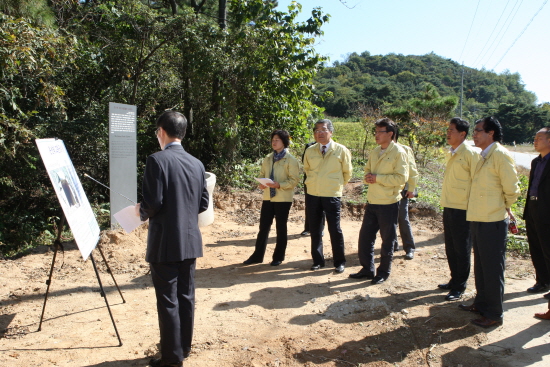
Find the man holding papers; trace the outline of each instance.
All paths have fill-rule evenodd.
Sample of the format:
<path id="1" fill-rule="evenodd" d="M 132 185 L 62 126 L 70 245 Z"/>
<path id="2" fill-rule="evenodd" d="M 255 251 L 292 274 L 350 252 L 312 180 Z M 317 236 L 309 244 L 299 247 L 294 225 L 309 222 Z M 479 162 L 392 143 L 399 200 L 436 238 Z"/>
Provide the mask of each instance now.
<path id="1" fill-rule="evenodd" d="M 162 151 L 153 154 L 147 158 L 142 188 L 143 202 L 136 205 L 136 211 L 142 220 L 149 220 L 146 260 L 150 263 L 152 278 L 156 293 L 160 332 L 161 358 L 151 360 L 150 365 L 154 367 L 165 366 L 183 366 L 183 361 L 190 353 L 193 333 L 195 288 L 194 279 L 196 258 L 202 256 L 202 239 L 198 224 L 198 214 L 207 209 L 209 200 L 203 164 L 184 150 L 181 143 L 186 131 L 187 121 L 183 115 L 174 111 L 166 111 L 157 120 L 156 136 Z"/>

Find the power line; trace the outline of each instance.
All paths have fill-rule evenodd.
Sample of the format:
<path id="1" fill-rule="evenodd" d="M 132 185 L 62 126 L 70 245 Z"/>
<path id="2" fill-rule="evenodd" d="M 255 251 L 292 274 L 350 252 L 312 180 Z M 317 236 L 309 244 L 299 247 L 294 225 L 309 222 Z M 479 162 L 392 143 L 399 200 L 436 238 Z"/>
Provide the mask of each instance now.
<path id="1" fill-rule="evenodd" d="M 460 56 L 458 60 L 462 60 L 462 56 L 464 52 L 466 46 L 469 39 L 470 34 L 473 26 L 481 0 L 478 0 L 478 4 L 477 4 L 473 19 L 472 20 L 468 34 L 462 50 Z"/>
<path id="2" fill-rule="evenodd" d="M 519 6 L 515 9 L 518 4 L 519 0 L 517 0 L 500 29 L 495 36 L 489 47 L 483 56 L 481 57 L 480 62 L 482 63 L 482 67 L 484 67 L 486 63 L 490 60 L 496 49 L 500 43 L 500 42 L 506 33 L 512 21 L 519 10 Z M 493 50 L 485 63 L 482 62 L 491 49 Z M 493 46 L 499 37 L 501 34 L 500 39 L 494 49 Z M 503 33 L 502 31 L 506 26 L 506 29 Z M 514 15 L 511 20 L 512 13 Z M 514 10 L 516 10 L 515 13 L 514 14 Z"/>
<path id="3" fill-rule="evenodd" d="M 505 7 L 500 15 L 498 20 L 496 24 L 482 49 L 482 50 L 478 55 L 472 65 L 475 66 L 480 58 L 480 54 L 484 54 L 486 47 L 492 37 L 492 36 L 501 20 L 507 8 L 510 1 L 511 0 L 508 0 Z"/>
<path id="4" fill-rule="evenodd" d="M 521 2 L 517 8 L 512 18 L 508 24 L 505 31 L 502 34 L 499 40 L 491 53 L 491 54 L 487 60 L 487 63 L 492 58 L 495 52 L 502 41 L 505 35 L 509 29 L 519 11 L 520 8 L 524 0 L 521 0 Z"/>
<path id="5" fill-rule="evenodd" d="M 544 2 L 534 15 L 526 26 L 519 35 L 513 42 L 511 45 L 506 51 L 497 63 L 493 68 L 493 71 L 497 67 L 517 41 L 524 33 L 530 25 L 535 18 L 540 12 L 544 7 L 548 1 L 549 0 L 545 0 Z"/>

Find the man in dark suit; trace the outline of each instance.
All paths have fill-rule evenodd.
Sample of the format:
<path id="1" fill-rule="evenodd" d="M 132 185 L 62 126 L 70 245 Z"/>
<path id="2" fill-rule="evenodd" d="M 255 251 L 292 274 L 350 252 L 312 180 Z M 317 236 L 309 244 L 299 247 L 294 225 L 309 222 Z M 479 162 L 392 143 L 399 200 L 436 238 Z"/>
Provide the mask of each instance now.
<path id="1" fill-rule="evenodd" d="M 157 300 L 157 308 L 159 319 L 161 358 L 151 360 L 150 365 L 154 367 L 182 366 L 184 360 L 190 353 L 193 332 L 195 287 L 194 280 L 196 258 L 203 255 L 201 233 L 198 226 L 198 214 L 207 209 L 209 200 L 203 164 L 184 150 L 181 143 L 186 131 L 187 121 L 183 115 L 174 111 L 165 111 L 156 122 L 156 135 L 162 151 L 153 154 L 147 158 L 142 188 L 143 202 L 136 205 L 136 212 L 142 220 L 149 219 L 146 259 L 150 264 L 151 272 Z"/>
<path id="2" fill-rule="evenodd" d="M 550 127 L 544 127 L 537 132 L 534 141 L 535 150 L 541 154 L 531 162 L 531 168 L 528 192 L 525 206 L 524 215 L 531 258 L 535 269 L 536 279 L 536 284 L 526 290 L 533 293 L 543 292 L 548 290 L 550 285 L 550 165 L 548 162 L 550 159 Z M 543 296 L 550 299 L 550 292 Z"/>

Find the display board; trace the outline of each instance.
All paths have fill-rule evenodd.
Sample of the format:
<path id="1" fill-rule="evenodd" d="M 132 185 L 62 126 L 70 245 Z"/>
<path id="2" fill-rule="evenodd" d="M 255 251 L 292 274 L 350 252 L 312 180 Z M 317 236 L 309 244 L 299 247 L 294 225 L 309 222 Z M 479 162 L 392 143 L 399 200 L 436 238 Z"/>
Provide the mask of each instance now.
<path id="1" fill-rule="evenodd" d="M 129 105 L 111 102 L 109 105 L 109 166 L 110 178 L 109 185 L 111 189 L 110 201 L 111 217 L 111 227 L 116 226 L 118 222 L 113 215 L 131 204 L 127 199 L 120 195 L 116 195 L 113 193 L 120 193 L 130 199 L 135 204 L 137 200 L 137 122 L 136 117 L 137 107 L 133 105 Z"/>
<path id="2" fill-rule="evenodd" d="M 84 191 L 65 146 L 62 140 L 54 139 L 36 139 L 36 143 L 45 166 L 59 201 L 75 240 L 84 260 L 86 260 L 99 241 L 100 229 L 87 197 Z"/>

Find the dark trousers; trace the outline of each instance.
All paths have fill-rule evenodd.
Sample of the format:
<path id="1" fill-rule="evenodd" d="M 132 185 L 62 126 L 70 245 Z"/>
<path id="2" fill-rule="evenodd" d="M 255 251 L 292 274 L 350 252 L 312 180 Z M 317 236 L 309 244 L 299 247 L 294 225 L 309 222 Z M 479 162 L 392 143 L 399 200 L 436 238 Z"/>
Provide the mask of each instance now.
<path id="1" fill-rule="evenodd" d="M 475 305 L 482 315 L 492 320 L 498 321 L 502 319 L 503 315 L 504 278 L 505 264 L 505 255 L 508 226 L 508 219 L 496 222 L 470 222 L 474 257 L 474 269 L 476 290 L 477 292 L 474 302 Z"/>
<path id="2" fill-rule="evenodd" d="M 305 202 L 305 214 L 304 227 L 304 231 L 310 232 L 307 210 L 307 199 Z M 325 215 L 323 211 L 322 218 L 322 226 L 321 231 L 325 230 L 324 229 L 325 221 Z M 304 192 L 307 196 L 307 187 L 305 184 L 305 176 L 304 178 Z"/>
<path id="3" fill-rule="evenodd" d="M 536 277 L 536 282 L 542 284 L 550 284 L 550 218 L 541 218 L 537 216 L 538 206 L 543 205 L 536 200 L 531 200 L 529 203 L 528 210 L 525 217 L 525 221 L 530 252 L 533 265 L 534 265 Z"/>
<path id="4" fill-rule="evenodd" d="M 287 237 L 287 225 L 289 213 L 292 203 L 293 202 L 272 202 L 268 200 L 264 200 L 261 207 L 259 231 L 255 246 L 255 250 L 250 259 L 254 261 L 262 262 L 264 257 L 271 227 L 274 217 L 276 222 L 276 246 L 273 255 L 273 261 L 284 261 L 288 238 Z"/>
<path id="5" fill-rule="evenodd" d="M 195 285 L 194 280 L 196 259 L 187 259 L 181 262 L 165 263 L 150 263 L 151 273 L 156 295 L 160 334 L 161 353 L 163 361 L 167 363 L 178 363 L 184 360 L 184 353 L 190 352 L 193 334 L 194 318 Z"/>
<path id="6" fill-rule="evenodd" d="M 466 210 L 450 208 L 444 208 L 443 217 L 445 249 L 451 276 L 450 284 L 451 290 L 456 291 L 463 292 L 466 288 L 467 281 L 470 273 L 471 263 L 471 252 L 472 246 L 470 224 L 466 219 Z"/>
<path id="7" fill-rule="evenodd" d="M 410 224 L 409 217 L 408 204 L 409 200 L 407 197 L 403 197 L 399 202 L 399 206 L 398 223 L 401 240 L 405 253 L 415 249 L 414 236 L 413 238 L 412 229 Z M 399 249 L 397 241 L 395 250 Z"/>
<path id="8" fill-rule="evenodd" d="M 394 249 L 397 242 L 397 236 L 396 232 L 398 219 L 399 203 L 383 205 L 373 204 L 367 204 L 361 228 L 359 234 L 358 249 L 359 259 L 363 269 L 360 272 L 371 275 L 375 273 L 374 262 L 374 247 L 377 234 L 379 230 L 382 242 L 380 263 L 376 271 L 376 275 L 386 278 L 390 275 Z"/>
<path id="9" fill-rule="evenodd" d="M 341 200 L 339 197 L 322 197 L 306 194 L 306 207 L 311 237 L 311 252 L 314 264 L 325 266 L 325 261 L 323 251 L 322 231 L 323 229 L 323 211 L 325 214 L 332 247 L 334 266 L 337 267 L 346 263 L 344 247 L 344 237 L 340 226 Z"/>

